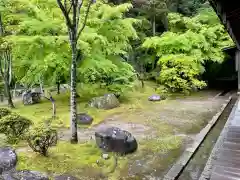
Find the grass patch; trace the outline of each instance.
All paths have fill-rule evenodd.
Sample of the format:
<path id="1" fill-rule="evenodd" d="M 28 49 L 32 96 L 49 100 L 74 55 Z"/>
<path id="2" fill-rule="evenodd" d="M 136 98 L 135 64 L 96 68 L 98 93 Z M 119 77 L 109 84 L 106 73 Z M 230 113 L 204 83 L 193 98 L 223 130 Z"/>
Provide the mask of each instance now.
<path id="1" fill-rule="evenodd" d="M 110 159 L 106 160 L 101 158 L 101 151 L 92 143 L 87 143 L 75 145 L 65 142 L 60 142 L 57 146 L 50 149 L 48 157 L 45 157 L 35 153 L 31 152 L 22 152 L 18 153 L 19 160 L 18 162 L 17 169 L 27 169 L 36 170 L 42 172 L 46 172 L 48 175 L 53 176 L 53 174 L 60 174 L 65 173 L 81 178 L 85 176 L 88 177 L 92 177 L 97 176 L 101 174 L 104 175 L 111 171 L 114 165 L 114 158 L 110 153 Z M 119 162 L 121 165 L 121 160 Z"/>

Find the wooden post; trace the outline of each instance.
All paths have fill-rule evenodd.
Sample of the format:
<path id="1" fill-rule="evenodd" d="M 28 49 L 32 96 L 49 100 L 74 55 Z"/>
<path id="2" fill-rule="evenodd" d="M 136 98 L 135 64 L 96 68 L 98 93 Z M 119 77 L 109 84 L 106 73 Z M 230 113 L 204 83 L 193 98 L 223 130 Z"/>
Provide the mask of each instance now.
<path id="1" fill-rule="evenodd" d="M 238 94 L 240 91 L 240 50 L 238 49 L 236 50 L 235 59 L 236 65 L 236 69 L 238 72 Z"/>

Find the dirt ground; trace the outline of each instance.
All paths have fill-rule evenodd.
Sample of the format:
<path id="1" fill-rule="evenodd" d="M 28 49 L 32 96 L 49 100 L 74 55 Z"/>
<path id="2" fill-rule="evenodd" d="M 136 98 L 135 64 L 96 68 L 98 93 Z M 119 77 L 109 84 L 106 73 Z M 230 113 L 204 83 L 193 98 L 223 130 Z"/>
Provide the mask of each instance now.
<path id="1" fill-rule="evenodd" d="M 215 115 L 229 95 L 216 97 L 217 92 L 212 92 L 206 91 L 195 96 L 191 96 L 182 98 L 174 98 L 160 102 L 145 102 L 146 104 L 141 108 L 117 113 L 107 118 L 101 123 L 90 128 L 83 129 L 79 129 L 79 141 L 94 141 L 94 133 L 97 129 L 108 126 L 114 126 L 128 131 L 134 135 L 138 141 L 139 147 L 136 153 L 125 157 L 128 161 L 126 167 L 117 168 L 116 170 L 123 179 L 153 179 L 161 176 L 170 168 L 172 164 L 179 156 L 184 149 L 194 140 L 195 136 L 211 119 Z M 69 140 L 70 136 L 69 129 L 61 129 L 59 134 L 60 140 Z"/>

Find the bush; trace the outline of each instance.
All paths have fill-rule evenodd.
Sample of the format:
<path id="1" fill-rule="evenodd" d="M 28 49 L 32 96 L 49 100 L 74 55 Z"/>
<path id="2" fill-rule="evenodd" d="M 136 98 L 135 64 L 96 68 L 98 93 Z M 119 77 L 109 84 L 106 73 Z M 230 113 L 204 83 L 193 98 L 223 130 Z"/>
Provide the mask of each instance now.
<path id="1" fill-rule="evenodd" d="M 37 152 L 45 156 L 47 156 L 48 148 L 57 144 L 58 137 L 57 139 L 57 131 L 50 126 L 50 125 L 41 124 L 38 126 L 36 126 L 30 129 L 29 133 L 28 131 L 27 140 L 28 144 L 32 149 L 35 152 Z"/>
<path id="2" fill-rule="evenodd" d="M 20 140 L 21 140 L 31 124 L 32 124 L 32 121 L 26 118 L 14 113 L 8 115 L 3 117 L 0 121 L 0 133 L 2 133 L 6 135 L 9 143 L 16 143 Z"/>
<path id="3" fill-rule="evenodd" d="M 9 109 L 5 108 L 0 108 L 0 119 L 5 116 L 9 115 L 11 112 Z"/>
<path id="4" fill-rule="evenodd" d="M 194 89 L 200 89 L 206 86 L 206 82 L 198 80 L 198 76 L 201 74 L 202 70 L 201 65 L 193 61 L 195 60 L 191 58 L 191 57 L 183 55 L 171 55 L 167 56 L 163 56 L 158 62 L 161 67 L 161 70 L 159 78 L 160 83 L 169 91 L 172 92 L 182 92 L 187 94 L 191 92 Z"/>

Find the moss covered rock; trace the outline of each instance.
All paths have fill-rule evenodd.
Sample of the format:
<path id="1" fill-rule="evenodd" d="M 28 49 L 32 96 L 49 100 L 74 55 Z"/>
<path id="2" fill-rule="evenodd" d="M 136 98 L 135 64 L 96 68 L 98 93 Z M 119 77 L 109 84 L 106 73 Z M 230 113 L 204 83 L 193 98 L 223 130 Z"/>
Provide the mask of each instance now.
<path id="1" fill-rule="evenodd" d="M 107 94 L 105 95 L 100 97 L 96 97 L 90 100 L 89 105 L 91 107 L 93 107 L 101 109 L 112 109 L 117 107 L 121 104 L 120 103 L 118 99 L 114 94 Z"/>

